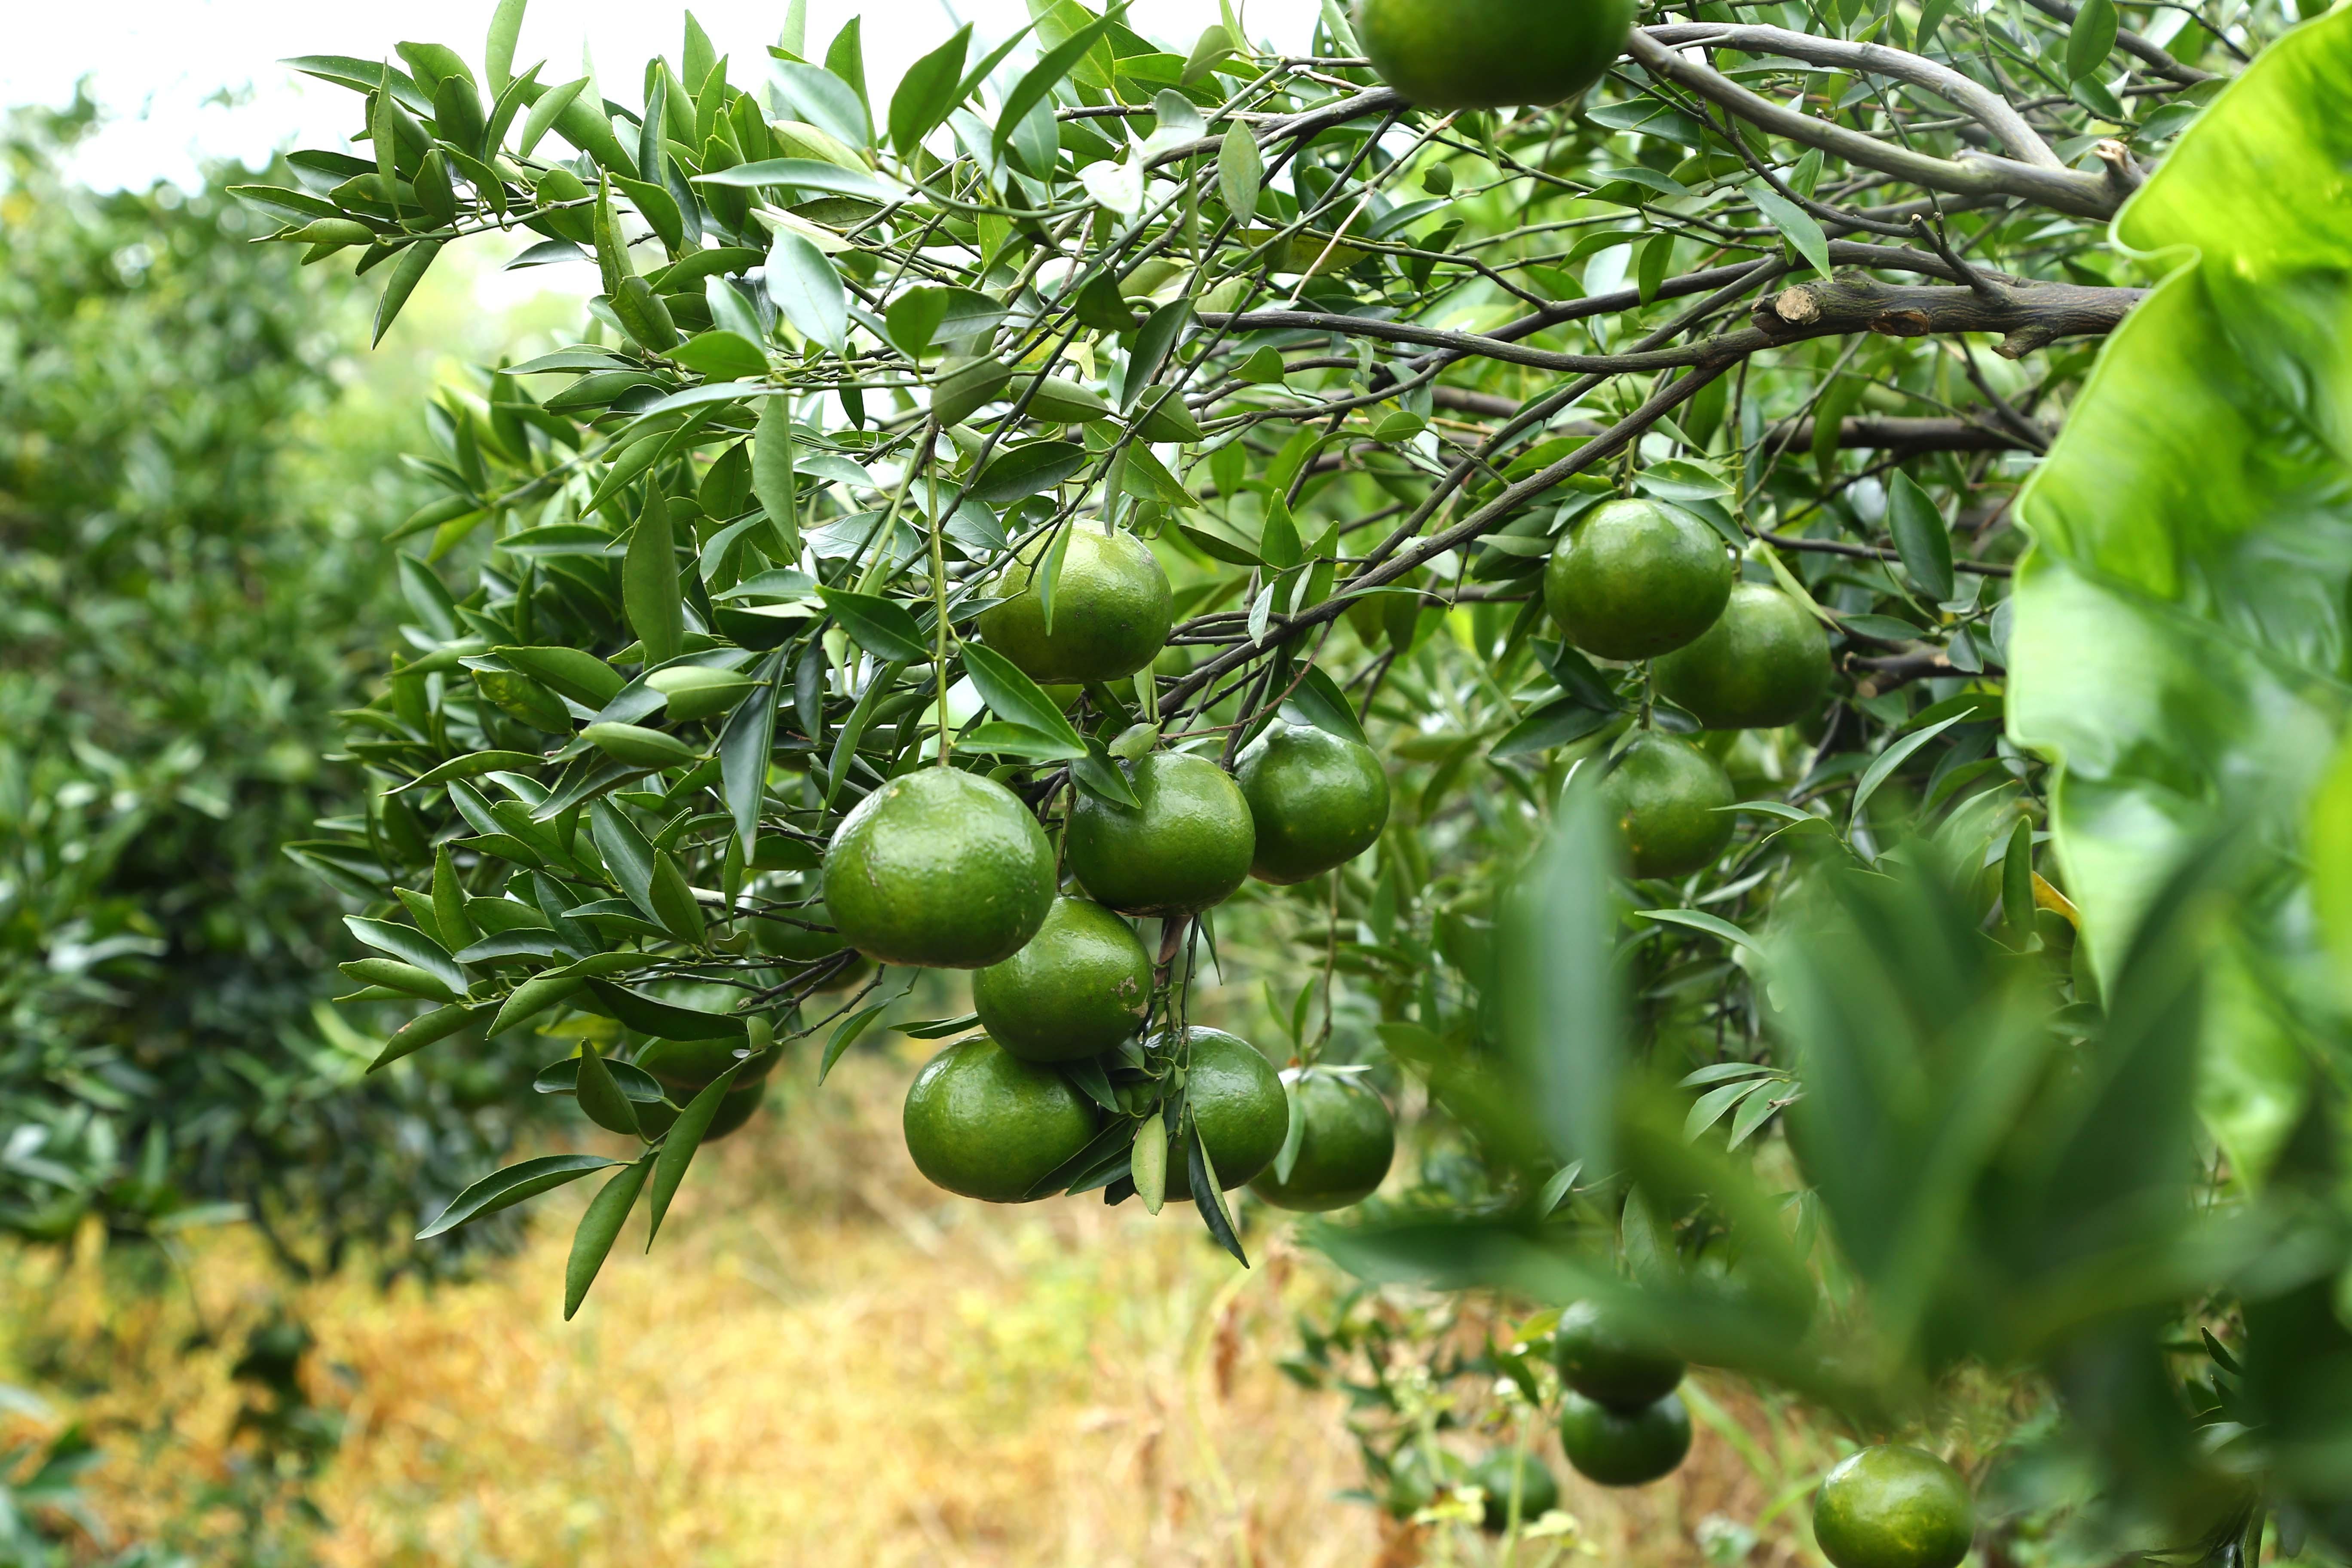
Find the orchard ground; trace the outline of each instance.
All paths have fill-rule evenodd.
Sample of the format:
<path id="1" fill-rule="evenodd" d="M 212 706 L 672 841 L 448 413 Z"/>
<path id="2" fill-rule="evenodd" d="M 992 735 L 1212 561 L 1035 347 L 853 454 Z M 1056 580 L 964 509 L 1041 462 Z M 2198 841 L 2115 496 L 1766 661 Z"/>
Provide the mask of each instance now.
<path id="1" fill-rule="evenodd" d="M 245 1327 L 281 1299 L 320 1338 L 308 1364 L 311 1399 L 345 1414 L 345 1438 L 310 1493 L 332 1523 L 317 1554 L 322 1564 L 686 1565 L 812 1563 L 1349 1565 L 1498 1561 L 1497 1550 L 1459 1525 L 1402 1531 L 1369 1505 L 1332 1499 L 1364 1481 L 1338 1394 L 1301 1392 L 1278 1369 L 1295 1312 L 1326 1310 L 1347 1281 L 1289 1239 L 1288 1219 L 1252 1205 L 1255 1270 L 1240 1272 L 1190 1220 L 1076 1199 L 1007 1207 L 961 1203 L 921 1181 L 898 1136 L 898 1098 L 928 1046 L 903 1040 L 893 1056 L 858 1055 L 813 1093 L 805 1059 L 787 1060 L 768 1110 L 739 1136 L 705 1152 L 718 1170 L 683 1190 L 660 1260 L 640 1256 L 634 1224 L 585 1312 L 564 1325 L 557 1289 L 572 1215 L 551 1212 L 526 1250 L 465 1285 L 376 1292 L 361 1268 L 306 1289 L 282 1287 L 250 1236 L 230 1229 L 190 1240 L 185 1278 L 222 1349 L 180 1353 L 198 1321 L 185 1289 L 143 1294 L 109 1287 L 128 1258 L 86 1236 L 71 1257 L 25 1251 L 8 1260 L 4 1380 L 38 1390 L 62 1417 L 88 1422 L 112 1455 L 85 1488 L 119 1535 L 160 1533 L 226 1471 L 239 1394 L 226 1374 Z M 1664 1568 L 1710 1561 L 1702 1542 L 1783 1502 L 1746 1563 L 1818 1563 L 1786 1489 L 1811 1481 L 1836 1455 L 1830 1438 L 1725 1378 L 1692 1382 L 1743 1434 L 1738 1446 L 1701 1418 L 1691 1461 L 1655 1486 L 1614 1493 L 1575 1478 L 1540 1427 L 1538 1448 L 1580 1533 L 1518 1547 L 1527 1567 L 1585 1555 Z M 90 1368 L 106 1369 L 105 1391 L 76 1397 Z M 1474 1459 L 1507 1436 L 1456 1443 Z"/>

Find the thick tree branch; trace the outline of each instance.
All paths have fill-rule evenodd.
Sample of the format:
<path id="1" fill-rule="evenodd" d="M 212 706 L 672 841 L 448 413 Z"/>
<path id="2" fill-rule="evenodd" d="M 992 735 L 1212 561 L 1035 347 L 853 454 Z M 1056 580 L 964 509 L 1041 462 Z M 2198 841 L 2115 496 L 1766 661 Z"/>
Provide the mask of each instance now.
<path id="1" fill-rule="evenodd" d="M 2064 171 L 2067 167 L 2015 108 L 2000 96 L 1950 68 L 1920 56 L 1876 44 L 1823 38 L 1776 26 L 1703 23 L 1654 26 L 1644 29 L 1650 38 L 1671 48 L 1696 46 L 1727 47 L 1752 54 L 1770 54 L 1904 81 L 1934 93 L 1968 113 L 1986 128 L 2017 162 L 2046 170 Z"/>
<path id="2" fill-rule="evenodd" d="M 2014 359 L 2063 336 L 2103 334 L 2113 330 L 2146 290 L 2041 282 L 2006 289 L 1990 300 L 1970 288 L 1892 285 L 1850 275 L 1833 281 L 1796 286 L 1759 303 L 1751 312 L 1753 326 L 1676 347 L 1614 354 L 1576 354 L 1532 348 L 1493 336 L 1423 327 L 1415 323 L 1320 311 L 1264 310 L 1231 315 L 1205 311 L 1200 318 L 1205 325 L 1236 331 L 1311 331 L 1417 346 L 1558 372 L 1612 374 L 1731 363 L 1748 354 L 1790 342 L 1867 331 L 1902 338 L 1958 332 L 2004 334 L 1997 352 Z"/>
<path id="3" fill-rule="evenodd" d="M 1963 417 L 1870 416 L 1849 416 L 1841 421 L 1835 445 L 1843 449 L 1885 449 L 1899 455 L 1933 451 L 2042 450 L 2008 429 Z M 1444 385 L 1431 389 L 1435 406 L 1483 417 L 1508 417 L 1519 411 L 1523 399 Z M 1814 441 L 1814 421 L 1805 418 L 1792 427 L 1784 443 L 1791 450 L 1810 450 Z M 1571 420 L 1549 427 L 1562 435 L 1597 436 L 1602 427 L 1591 420 Z M 1316 461 L 1334 469 L 1345 466 L 1345 454 L 1325 454 Z"/>
<path id="4" fill-rule="evenodd" d="M 2116 195 L 2103 177 L 2068 169 L 2053 169 L 1986 154 L 1971 154 L 1966 162 L 1952 162 L 1881 142 L 1864 133 L 1797 112 L 1765 99 L 1638 28 L 1631 36 L 1627 53 L 1646 69 L 1712 100 L 1729 112 L 1766 131 L 1925 188 L 1966 196 L 2011 195 L 2074 216 L 2102 219 L 2111 216 L 2117 204 Z"/>

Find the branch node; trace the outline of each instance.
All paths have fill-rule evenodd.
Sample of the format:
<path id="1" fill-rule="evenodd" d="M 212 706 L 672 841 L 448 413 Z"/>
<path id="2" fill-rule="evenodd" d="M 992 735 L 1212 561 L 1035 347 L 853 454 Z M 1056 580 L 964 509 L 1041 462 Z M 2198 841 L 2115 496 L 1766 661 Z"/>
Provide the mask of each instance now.
<path id="1" fill-rule="evenodd" d="M 2127 196 L 2145 184 L 2147 175 L 2124 142 L 2115 139 L 2106 139 L 2096 143 L 2092 151 L 2103 165 L 2104 176 L 2119 199 Z"/>

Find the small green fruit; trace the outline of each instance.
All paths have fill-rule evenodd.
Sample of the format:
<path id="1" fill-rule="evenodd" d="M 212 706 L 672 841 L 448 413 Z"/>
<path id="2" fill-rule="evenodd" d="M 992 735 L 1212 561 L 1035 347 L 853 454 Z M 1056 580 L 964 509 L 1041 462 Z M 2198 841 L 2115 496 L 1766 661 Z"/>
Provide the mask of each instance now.
<path id="1" fill-rule="evenodd" d="M 1727 809 L 1737 798 L 1728 776 L 1716 760 L 1685 740 L 1654 731 L 1638 735 L 1620 754 L 1601 787 L 1602 801 L 1620 831 L 1635 878 L 1682 877 L 1712 864 L 1731 839 L 1736 820 Z"/>
<path id="2" fill-rule="evenodd" d="M 1727 604 L 1735 574 L 1722 539 L 1705 522 L 1681 509 L 1648 499 L 1622 499 L 1605 503 L 1586 515 L 1557 547 L 1545 570 L 1546 607 L 1570 642 L 1606 659 L 1639 660 L 1667 652 L 1695 640 L 1715 622 Z"/>

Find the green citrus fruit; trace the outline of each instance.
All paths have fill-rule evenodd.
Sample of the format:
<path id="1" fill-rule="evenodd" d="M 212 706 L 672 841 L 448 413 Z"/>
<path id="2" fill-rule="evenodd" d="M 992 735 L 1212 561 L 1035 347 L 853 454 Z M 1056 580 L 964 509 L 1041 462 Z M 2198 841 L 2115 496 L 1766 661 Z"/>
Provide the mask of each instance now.
<path id="1" fill-rule="evenodd" d="M 842 936 L 856 949 L 882 963 L 947 968 L 978 968 L 1008 958 L 1037 932 L 1055 898 L 1056 879 L 1052 847 L 1028 809 L 1003 785 L 957 769 L 926 767 L 886 783 L 848 815 L 834 836 L 822 868 L 824 897 Z"/>
<path id="2" fill-rule="evenodd" d="M 1100 1055 L 1133 1034 L 1142 1023 L 1151 987 L 1151 960 L 1131 928 L 1117 915 L 1092 901 L 1065 897 L 1056 900 L 1035 937 L 1012 957 L 976 972 L 972 984 L 973 1005 L 981 1026 L 1006 1052 L 1031 1062 L 1057 1062 Z"/>
<path id="3" fill-rule="evenodd" d="M 1790 595 L 1769 584 L 1738 584 L 1717 621 L 1695 641 L 1661 658 L 1654 669 L 1658 691 L 1715 730 L 1774 728 L 1795 721 L 1818 710 L 1828 687 L 1831 668 L 1827 638 L 1819 622 Z"/>
<path id="4" fill-rule="evenodd" d="M 1379 758 L 1365 745 L 1316 728 L 1294 726 L 1277 721 L 1240 753 L 1234 773 L 1255 824 L 1255 848 L 1251 869 L 1260 879 L 1279 885 L 1299 882 L 1348 862 L 1376 841 L 1387 820 L 1391 788 Z"/>
<path id="5" fill-rule="evenodd" d="M 1184 1100 L 1196 1124 L 1221 1189 L 1231 1190 L 1250 1181 L 1272 1162 L 1287 1134 L 1288 1107 L 1276 1068 L 1248 1043 L 1226 1032 L 1203 1026 L 1188 1026 L 1189 1061 Z M 1172 1201 L 1190 1198 L 1189 1160 L 1183 1144 L 1171 1143 L 1166 1172 L 1165 1196 Z"/>
<path id="6" fill-rule="evenodd" d="M 1438 110 L 1554 103 L 1572 96 L 1597 80 L 1624 47 L 1635 8 L 1630 0 L 1552 0 L 1549 5 L 1522 0 L 1357 0 L 1353 19 L 1360 40 L 1382 79 L 1417 105 Z"/>
<path id="7" fill-rule="evenodd" d="M 1251 812 L 1240 788 L 1231 776 L 1206 757 L 1165 752 L 1151 753 L 1127 766 L 1127 778 L 1140 805 L 1131 809 L 1080 790 L 1074 800 L 1066 843 L 1067 865 L 1091 896 L 1112 910 L 1132 914 L 1171 916 L 1192 914 L 1223 901 L 1249 877 L 1255 839 Z"/>
<path id="8" fill-rule="evenodd" d="M 1615 767 L 1601 784 L 1602 799 L 1620 829 L 1634 876 L 1643 878 L 1683 876 L 1711 865 L 1730 840 L 1735 826 L 1733 814 L 1721 809 L 1735 803 L 1735 792 L 1721 764 L 1687 741 L 1657 731 L 1639 734 L 1618 757 Z"/>
<path id="9" fill-rule="evenodd" d="M 1643 1350 L 1605 1321 L 1596 1303 L 1580 1300 L 1563 1310 L 1555 1331 L 1554 1356 L 1565 1381 L 1578 1394 L 1621 1409 L 1646 1405 L 1675 1391 L 1685 1371 L 1682 1362 Z"/>
<path id="10" fill-rule="evenodd" d="M 1622 499 L 1605 503 L 1587 514 L 1556 549 L 1545 571 L 1544 588 L 1548 609 L 1569 640 L 1589 652 L 1612 659 L 1638 661 L 1689 644 L 1714 624 L 1727 601 L 1735 573 L 1722 540 L 1706 522 L 1680 509 L 1648 499 Z"/>
<path id="11" fill-rule="evenodd" d="M 725 1136 L 744 1126 L 763 1100 L 767 1087 L 763 1077 L 740 1089 L 730 1089 L 722 1099 L 700 1142 L 709 1142 Z M 657 1137 L 668 1131 L 679 1113 L 665 1104 L 640 1104 L 635 1107 L 641 1131 L 647 1137 Z"/>
<path id="12" fill-rule="evenodd" d="M 1021 1061 L 984 1037 L 975 1036 L 948 1046 L 919 1069 L 908 1091 L 902 1119 L 906 1142 L 915 1164 L 926 1178 L 946 1190 L 986 1202 L 1023 1202 L 1034 1184 L 1077 1153 L 1097 1132 L 1096 1115 L 1090 1101 L 1055 1068 Z"/>
<path id="13" fill-rule="evenodd" d="M 1488 1532 L 1501 1532 L 1508 1524 L 1515 1474 L 1519 1496 L 1517 1516 L 1522 1526 L 1533 1522 L 1559 1503 L 1558 1480 L 1542 1462 L 1532 1456 L 1507 1449 L 1493 1453 L 1472 1470 L 1469 1480 L 1481 1488 L 1485 1495 L 1481 1525 Z"/>
<path id="14" fill-rule="evenodd" d="M 1941 1458 L 1915 1447 L 1889 1445 L 1865 1448 L 1846 1458 L 1830 1471 L 1815 1500 L 1813 1530 L 1822 1552 L 1839 1568 L 1954 1568 L 1968 1553 L 1973 1536 L 1972 1503 L 1965 1479 Z"/>
<path id="15" fill-rule="evenodd" d="M 1288 1182 L 1277 1181 L 1271 1165 L 1252 1183 L 1252 1190 L 1272 1205 L 1295 1211 L 1323 1212 L 1354 1205 L 1378 1189 L 1394 1156 L 1394 1124 L 1383 1100 L 1356 1076 L 1307 1068 L 1292 1081 L 1306 1123 Z"/>
<path id="16" fill-rule="evenodd" d="M 1151 663 L 1167 640 L 1171 626 L 1172 591 L 1164 572 L 1146 544 L 1132 534 L 1077 526 L 1072 531 L 1055 587 L 1052 629 L 1047 632 L 1043 601 L 1031 582 L 1049 536 L 1025 547 L 995 586 L 1003 601 L 981 614 L 978 624 L 982 639 L 1040 683 L 1106 681 L 1126 677 Z"/>
<path id="17" fill-rule="evenodd" d="M 1687 1454 L 1692 1440 L 1688 1414 L 1679 1395 L 1673 1393 L 1644 1405 L 1621 1410 L 1595 1402 L 1570 1389 L 1562 1395 L 1559 1430 L 1563 1448 L 1574 1468 L 1591 1479 L 1610 1486 L 1638 1486 L 1659 1479 L 1675 1469 Z"/>

